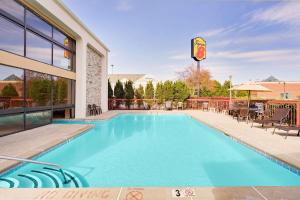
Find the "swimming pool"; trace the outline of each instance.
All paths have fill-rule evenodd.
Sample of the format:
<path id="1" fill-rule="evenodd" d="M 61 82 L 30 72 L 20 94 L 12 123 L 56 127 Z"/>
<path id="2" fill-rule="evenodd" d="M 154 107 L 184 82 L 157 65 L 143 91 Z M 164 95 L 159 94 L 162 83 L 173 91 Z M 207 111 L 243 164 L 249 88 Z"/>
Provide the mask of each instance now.
<path id="1" fill-rule="evenodd" d="M 86 183 L 82 186 L 90 187 L 149 186 L 293 186 L 300 185 L 300 176 L 247 147 L 226 136 L 219 131 L 197 121 L 188 115 L 178 114 L 124 114 L 105 121 L 60 121 L 56 123 L 94 124 L 95 128 L 37 158 L 37 160 L 58 163 L 70 172 L 79 176 Z M 36 167 L 30 163 L 3 175 L 7 177 L 15 177 L 22 172 L 26 173 Z"/>

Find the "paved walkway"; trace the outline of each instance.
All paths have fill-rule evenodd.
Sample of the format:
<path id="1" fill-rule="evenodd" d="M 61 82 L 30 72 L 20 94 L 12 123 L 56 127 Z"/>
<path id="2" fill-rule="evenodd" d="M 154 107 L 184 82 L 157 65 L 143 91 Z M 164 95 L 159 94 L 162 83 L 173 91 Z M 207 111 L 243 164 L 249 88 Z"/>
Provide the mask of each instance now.
<path id="1" fill-rule="evenodd" d="M 91 125 L 78 125 L 56 124 L 52 124 L 33 129 L 10 135 L 2 137 L 0 137 L 0 155 L 10 156 L 24 158 L 30 158 L 43 152 L 54 146 L 67 140 L 91 128 Z M 19 163 L 15 161 L 0 160 L 0 172 L 5 170 Z"/>
<path id="2" fill-rule="evenodd" d="M 38 200 L 177 200 L 251 200 L 299 200 L 300 194 L 300 187 L 221 187 L 217 188 L 209 187 L 204 187 L 202 188 L 101 188 L 61 189 L 0 189 L 0 199 L 7 200 L 27 200 L 31 199 Z"/>

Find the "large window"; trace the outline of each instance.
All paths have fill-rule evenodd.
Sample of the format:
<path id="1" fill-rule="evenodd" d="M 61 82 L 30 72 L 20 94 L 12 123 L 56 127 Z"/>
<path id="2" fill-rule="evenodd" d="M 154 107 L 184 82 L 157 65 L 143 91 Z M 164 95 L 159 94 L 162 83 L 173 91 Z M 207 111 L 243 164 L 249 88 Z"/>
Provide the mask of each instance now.
<path id="1" fill-rule="evenodd" d="M 21 22 L 25 21 L 24 20 L 24 7 L 12 0 L 1 0 L 0 9 L 1 11 L 5 12 L 10 15 L 14 17 Z"/>
<path id="2" fill-rule="evenodd" d="M 26 16 L 26 21 L 27 25 L 46 35 L 50 37 L 52 37 L 52 26 L 51 26 L 43 20 L 28 10 L 27 9 Z"/>
<path id="3" fill-rule="evenodd" d="M 56 106 L 68 106 L 72 105 L 72 81 L 68 79 L 59 77 L 53 77 L 53 105 Z"/>
<path id="4" fill-rule="evenodd" d="M 53 65 L 64 69 L 71 70 L 72 70 L 72 54 L 71 52 L 60 47 L 56 45 L 54 45 L 53 48 Z"/>
<path id="5" fill-rule="evenodd" d="M 1 65 L 0 66 L 0 136 L 5 135 L 23 130 L 32 128 L 51 123 L 52 117 L 61 117 L 59 118 L 68 117 L 66 118 L 74 117 L 75 97 L 75 81 L 69 79 L 32 71 Z"/>
<path id="6" fill-rule="evenodd" d="M 22 108 L 24 105 L 23 85 L 24 75 L 24 70 L 5 66 L 4 65 L 0 65 L 0 111 L 16 108 Z"/>
<path id="7" fill-rule="evenodd" d="M 26 36 L 27 37 L 26 42 L 26 53 L 27 57 L 43 62 L 49 64 L 51 64 L 51 59 L 52 49 L 51 43 L 44 39 L 29 31 L 27 31 Z"/>
<path id="8" fill-rule="evenodd" d="M 0 136 L 3 136 L 12 133 L 24 130 L 24 117 L 23 112 L 22 114 L 12 115 L 0 116 Z"/>
<path id="9" fill-rule="evenodd" d="M 30 10 L 13 0 L 1 0 L 0 7 L 0 50 L 4 50 L 39 61 L 64 69 L 72 71 L 75 71 L 75 56 L 76 46 L 75 41 L 54 27 Z M 24 15 L 26 19 L 24 24 Z M 27 34 L 23 34 L 25 30 Z"/>
<path id="10" fill-rule="evenodd" d="M 42 112 L 38 112 L 30 113 L 26 114 L 26 129 L 29 129 L 37 127 L 51 123 L 51 111 L 44 111 Z"/>
<path id="11" fill-rule="evenodd" d="M 36 107 L 47 106 L 51 106 L 52 85 L 51 76 L 46 74 L 26 70 L 26 101 L 27 107 Z"/>
<path id="12" fill-rule="evenodd" d="M 0 16 L 0 49 L 12 52 L 20 55 L 24 55 L 24 29 L 18 25 Z"/>

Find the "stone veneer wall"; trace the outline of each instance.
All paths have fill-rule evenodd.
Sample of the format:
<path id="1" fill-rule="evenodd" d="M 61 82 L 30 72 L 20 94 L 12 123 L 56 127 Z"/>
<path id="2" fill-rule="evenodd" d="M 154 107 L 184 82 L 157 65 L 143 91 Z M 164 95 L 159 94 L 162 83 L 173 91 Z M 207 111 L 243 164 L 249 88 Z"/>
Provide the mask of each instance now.
<path id="1" fill-rule="evenodd" d="M 87 66 L 86 89 L 86 107 L 87 109 L 88 104 L 95 104 L 98 106 L 102 105 L 101 104 L 101 77 L 102 65 L 101 67 L 102 60 L 101 55 L 91 48 L 87 46 Z"/>

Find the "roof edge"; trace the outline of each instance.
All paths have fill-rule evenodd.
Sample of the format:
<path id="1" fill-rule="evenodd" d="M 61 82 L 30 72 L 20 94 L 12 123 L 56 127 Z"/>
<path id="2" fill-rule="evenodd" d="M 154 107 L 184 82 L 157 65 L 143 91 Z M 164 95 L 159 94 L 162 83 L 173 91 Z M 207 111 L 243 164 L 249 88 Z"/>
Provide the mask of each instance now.
<path id="1" fill-rule="evenodd" d="M 63 0 L 54 0 L 54 2 L 67 12 L 75 21 L 81 25 L 79 26 L 81 26 L 100 44 L 109 52 L 111 51 L 109 49 L 91 30 L 79 19 L 80 18 L 76 16 L 62 1 Z"/>

